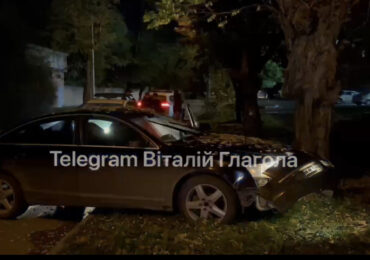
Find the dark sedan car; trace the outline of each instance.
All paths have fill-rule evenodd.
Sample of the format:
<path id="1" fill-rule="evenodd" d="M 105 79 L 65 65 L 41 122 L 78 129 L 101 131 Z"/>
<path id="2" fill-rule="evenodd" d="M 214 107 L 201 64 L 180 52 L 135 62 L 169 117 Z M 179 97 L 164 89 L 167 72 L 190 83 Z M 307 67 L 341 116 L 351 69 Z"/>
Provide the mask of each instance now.
<path id="1" fill-rule="evenodd" d="M 93 207 L 126 208 L 170 211 L 179 210 L 190 220 L 213 219 L 225 223 L 231 223 L 240 212 L 254 205 L 261 211 L 276 210 L 283 212 L 305 195 L 325 189 L 328 177 L 333 168 L 329 162 L 290 150 L 278 144 L 258 139 L 230 135 L 208 134 L 197 131 L 170 119 L 145 112 L 118 109 L 113 111 L 96 111 L 82 110 L 52 115 L 36 119 L 0 135 L 0 218 L 6 219 L 15 218 L 24 212 L 28 205 L 54 205 L 68 207 Z M 297 157 L 297 165 L 293 167 L 284 167 L 278 164 L 284 156 Z M 254 164 L 237 163 L 238 154 L 244 158 L 257 158 Z M 261 159 L 267 155 L 272 159 L 268 161 Z M 200 159 L 200 154 L 207 156 Z M 222 156 L 225 162 L 219 161 Z M 219 158 L 213 161 L 213 157 Z"/>

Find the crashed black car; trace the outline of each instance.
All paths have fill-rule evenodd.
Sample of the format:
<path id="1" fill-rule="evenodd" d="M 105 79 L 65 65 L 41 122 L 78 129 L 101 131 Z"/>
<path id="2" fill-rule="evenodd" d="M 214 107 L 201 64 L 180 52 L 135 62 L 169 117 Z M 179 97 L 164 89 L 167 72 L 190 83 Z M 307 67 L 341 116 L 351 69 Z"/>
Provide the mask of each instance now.
<path id="1" fill-rule="evenodd" d="M 4 219 L 15 218 L 23 213 L 29 205 L 53 205 L 67 207 L 96 207 L 145 209 L 165 211 L 179 211 L 192 222 L 201 219 L 214 219 L 223 223 L 230 223 L 242 212 L 253 206 L 262 211 L 275 210 L 283 212 L 290 208 L 296 201 L 308 194 L 325 190 L 333 168 L 332 163 L 300 152 L 294 151 L 279 144 L 258 139 L 231 135 L 202 133 L 170 119 L 141 111 L 116 109 L 111 111 L 80 110 L 52 115 L 30 121 L 0 135 L 0 218 Z M 188 158 L 203 152 L 218 158 L 221 153 L 225 154 L 226 167 L 221 167 L 219 160 L 215 160 L 212 165 L 207 159 L 207 167 L 189 164 L 190 160 L 182 165 L 166 165 L 166 160 L 171 156 L 176 157 L 179 164 L 179 155 Z M 236 155 L 249 156 L 259 158 L 253 166 L 229 165 Z M 297 165 L 293 168 L 277 166 L 282 156 L 297 156 Z M 157 156 L 159 165 L 152 167 L 144 167 L 146 153 Z M 273 159 L 267 164 L 262 158 L 268 156 Z M 97 160 L 106 165 L 96 165 Z M 138 159 L 130 162 L 126 161 L 133 158 Z M 120 167 L 124 159 L 126 164 Z"/>

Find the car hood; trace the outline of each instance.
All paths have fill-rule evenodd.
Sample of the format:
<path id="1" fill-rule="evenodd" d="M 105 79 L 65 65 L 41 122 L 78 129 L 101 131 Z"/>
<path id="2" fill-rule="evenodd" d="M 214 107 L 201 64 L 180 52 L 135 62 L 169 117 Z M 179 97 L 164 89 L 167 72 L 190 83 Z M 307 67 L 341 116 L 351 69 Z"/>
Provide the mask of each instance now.
<path id="1" fill-rule="evenodd" d="M 224 134 L 212 133 L 198 136 L 194 136 L 185 140 L 178 142 L 173 144 L 173 146 L 185 146 L 190 149 L 195 149 L 207 151 L 244 151 L 260 153 L 279 154 L 293 150 L 288 146 L 283 145 L 277 142 L 260 139 L 261 138 L 247 137 L 238 135 Z"/>

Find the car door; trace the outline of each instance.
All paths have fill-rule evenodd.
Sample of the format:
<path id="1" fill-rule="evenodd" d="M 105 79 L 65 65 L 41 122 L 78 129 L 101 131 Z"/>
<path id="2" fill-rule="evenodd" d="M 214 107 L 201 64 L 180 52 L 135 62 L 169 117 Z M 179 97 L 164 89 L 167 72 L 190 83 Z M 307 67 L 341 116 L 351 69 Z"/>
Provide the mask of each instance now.
<path id="1" fill-rule="evenodd" d="M 3 138 L 0 142 L 2 157 L 2 170 L 14 175 L 20 183 L 28 203 L 33 204 L 67 205 L 76 203 L 78 196 L 76 182 L 77 179 L 75 169 L 56 166 L 52 151 L 59 151 L 66 154 L 70 154 L 75 148 L 76 132 L 76 121 L 71 115 L 66 117 L 54 117 L 38 120 L 14 130 Z"/>
<path id="2" fill-rule="evenodd" d="M 92 206 L 103 207 L 119 207 L 156 209 L 160 208 L 164 200 L 163 178 L 161 174 L 161 169 L 157 168 L 147 168 L 141 167 L 143 163 L 143 152 L 148 151 L 156 152 L 159 148 L 156 144 L 136 128 L 124 121 L 111 117 L 86 115 L 81 117 L 80 121 L 82 132 L 82 142 L 79 155 L 85 156 L 89 158 L 96 156 L 101 158 L 100 167 L 89 167 L 92 165 L 78 168 L 78 185 L 85 204 Z M 109 159 L 104 161 L 103 156 L 107 158 L 124 156 L 123 163 L 119 165 L 110 165 Z M 133 158 L 137 158 L 137 167 L 134 160 L 127 159 L 128 157 Z"/>

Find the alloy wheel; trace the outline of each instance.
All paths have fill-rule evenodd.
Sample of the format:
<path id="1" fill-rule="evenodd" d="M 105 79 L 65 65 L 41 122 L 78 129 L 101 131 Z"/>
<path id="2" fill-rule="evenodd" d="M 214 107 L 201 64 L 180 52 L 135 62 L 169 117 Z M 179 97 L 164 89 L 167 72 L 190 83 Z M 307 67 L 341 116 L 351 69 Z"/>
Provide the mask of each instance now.
<path id="1" fill-rule="evenodd" d="M 0 213 L 5 213 L 5 214 L 9 212 L 13 209 L 15 202 L 15 193 L 13 188 L 7 181 L 0 179 Z"/>
<path id="2" fill-rule="evenodd" d="M 228 207 L 226 198 L 222 191 L 216 187 L 206 184 L 205 184 L 195 186 L 188 194 L 186 200 L 186 209 L 190 217 L 195 221 L 202 219 L 213 219 L 217 221 L 221 221 L 225 218 L 227 211 Z"/>

